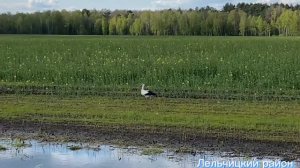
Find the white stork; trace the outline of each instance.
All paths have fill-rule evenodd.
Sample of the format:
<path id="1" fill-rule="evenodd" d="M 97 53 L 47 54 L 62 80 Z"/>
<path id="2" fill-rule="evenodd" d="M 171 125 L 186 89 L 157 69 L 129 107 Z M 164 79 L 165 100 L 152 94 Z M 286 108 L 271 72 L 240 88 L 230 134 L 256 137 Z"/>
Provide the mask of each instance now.
<path id="1" fill-rule="evenodd" d="M 142 84 L 141 93 L 142 96 L 145 96 L 145 98 L 149 98 L 150 96 L 150 98 L 156 96 L 157 96 L 156 93 L 153 92 L 149 90 L 145 90 L 144 88 L 145 84 Z"/>

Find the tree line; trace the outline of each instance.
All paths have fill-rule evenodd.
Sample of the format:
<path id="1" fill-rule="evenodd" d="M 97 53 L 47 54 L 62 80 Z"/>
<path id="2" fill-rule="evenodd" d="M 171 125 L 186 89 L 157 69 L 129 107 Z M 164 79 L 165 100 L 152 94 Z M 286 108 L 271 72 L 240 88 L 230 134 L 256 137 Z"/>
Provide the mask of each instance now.
<path id="1" fill-rule="evenodd" d="M 62 11 L 49 11 L 30 13 L 18 13 L 14 14 L 8 13 L 4 13 L 0 15 L 0 34 L 50 34 L 73 35 L 192 35 L 215 36 L 260 36 L 283 35 L 287 36 L 300 34 L 300 5 L 295 6 L 277 3 L 272 5 L 256 3 L 257 4 L 240 3 L 236 5 L 226 3 L 221 11 L 208 6 L 204 8 L 198 8 L 186 10 L 177 9 L 173 9 L 153 11 L 133 11 L 117 10 L 113 11 L 107 10 L 87 10 L 87 9 L 72 11 L 60 10 Z"/>

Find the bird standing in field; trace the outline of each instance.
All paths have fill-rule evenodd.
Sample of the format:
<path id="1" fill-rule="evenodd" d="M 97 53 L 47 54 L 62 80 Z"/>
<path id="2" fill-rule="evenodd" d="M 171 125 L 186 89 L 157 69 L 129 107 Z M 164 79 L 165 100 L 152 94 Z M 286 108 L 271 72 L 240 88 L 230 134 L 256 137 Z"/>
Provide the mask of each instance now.
<path id="1" fill-rule="evenodd" d="M 142 84 L 141 93 L 141 95 L 145 96 L 145 98 L 149 98 L 157 96 L 156 93 L 153 92 L 149 90 L 145 90 L 145 88 L 144 90 L 145 84 Z"/>

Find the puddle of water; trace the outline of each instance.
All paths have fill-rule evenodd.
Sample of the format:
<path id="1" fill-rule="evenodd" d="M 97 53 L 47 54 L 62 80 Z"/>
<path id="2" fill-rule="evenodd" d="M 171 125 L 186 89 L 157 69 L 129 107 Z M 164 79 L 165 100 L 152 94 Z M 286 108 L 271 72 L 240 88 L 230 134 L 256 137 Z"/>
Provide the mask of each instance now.
<path id="1" fill-rule="evenodd" d="M 141 154 L 142 150 L 135 147 L 131 147 L 121 148 L 109 145 L 102 145 L 99 147 L 92 148 L 88 147 L 84 144 L 65 143 L 61 144 L 57 143 L 47 143 L 35 141 L 26 141 L 26 144 L 31 144 L 30 146 L 18 148 L 12 145 L 12 140 L 0 140 L 0 145 L 6 147 L 7 151 L 0 151 L 0 167 L 7 168 L 15 168 L 19 167 L 26 168 L 57 168 L 62 167 L 83 168 L 81 167 L 90 168 L 102 168 L 115 167 L 130 168 L 141 167 L 146 168 L 151 167 L 160 168 L 194 168 L 198 166 L 199 160 L 201 160 L 201 166 L 218 167 L 228 167 L 224 165 L 215 165 L 215 162 L 222 163 L 229 162 L 234 163 L 237 165 L 241 162 L 252 162 L 254 163 L 259 162 L 259 168 L 265 162 L 279 161 L 276 163 L 283 163 L 278 160 L 278 158 L 270 158 L 261 160 L 256 158 L 236 157 L 222 157 L 222 154 L 217 154 L 206 152 L 202 154 L 197 154 L 194 156 L 190 154 L 177 154 L 171 151 L 166 150 L 162 154 L 150 156 Z M 70 150 L 70 146 L 78 145 L 84 148 L 74 151 Z M 291 168 L 295 168 L 300 167 L 299 162 L 290 162 Z"/>

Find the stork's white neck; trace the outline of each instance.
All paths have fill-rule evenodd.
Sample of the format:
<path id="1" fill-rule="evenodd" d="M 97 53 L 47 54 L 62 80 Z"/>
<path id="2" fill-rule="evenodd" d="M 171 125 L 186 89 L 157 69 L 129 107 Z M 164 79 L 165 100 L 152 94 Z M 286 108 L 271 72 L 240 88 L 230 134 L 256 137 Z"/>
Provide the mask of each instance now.
<path id="1" fill-rule="evenodd" d="M 144 86 L 146 85 L 142 84 L 142 90 L 144 90 Z"/>

